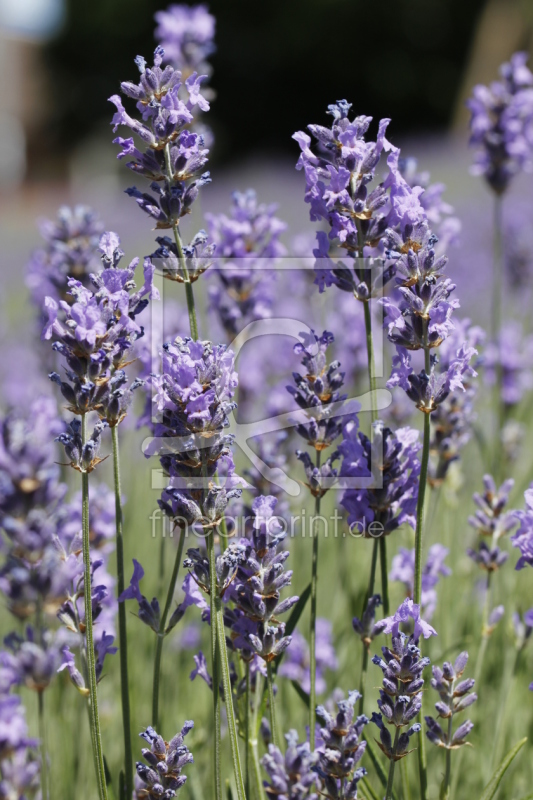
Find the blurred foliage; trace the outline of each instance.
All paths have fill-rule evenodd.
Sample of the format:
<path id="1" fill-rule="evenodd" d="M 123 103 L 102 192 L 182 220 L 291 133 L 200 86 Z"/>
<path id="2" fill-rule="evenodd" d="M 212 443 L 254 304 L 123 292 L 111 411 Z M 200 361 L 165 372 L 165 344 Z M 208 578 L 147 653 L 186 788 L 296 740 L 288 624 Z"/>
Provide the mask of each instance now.
<path id="1" fill-rule="evenodd" d="M 402 0 L 370 3 L 355 0 L 271 0 L 266 4 L 253 4 L 246 0 L 214 0 L 208 5 L 217 18 L 217 54 L 213 57 L 214 75 L 212 83 L 218 95 L 209 118 L 217 137 L 216 157 L 225 161 L 255 150 L 291 152 L 291 134 L 311 121 L 321 122 L 327 105 L 344 96 L 354 103 L 355 112 L 393 119 L 392 135 L 440 129 L 449 122 L 477 20 L 484 4 L 483 0 Z M 59 37 L 49 46 L 46 56 L 53 75 L 54 107 L 53 135 L 57 145 L 65 146 L 89 133 L 97 123 L 112 118 L 106 98 L 118 91 L 120 81 L 135 78 L 134 55 L 141 53 L 148 57 L 153 47 L 153 15 L 162 5 L 151 0 L 94 0 L 90 3 L 67 0 L 67 23 Z"/>

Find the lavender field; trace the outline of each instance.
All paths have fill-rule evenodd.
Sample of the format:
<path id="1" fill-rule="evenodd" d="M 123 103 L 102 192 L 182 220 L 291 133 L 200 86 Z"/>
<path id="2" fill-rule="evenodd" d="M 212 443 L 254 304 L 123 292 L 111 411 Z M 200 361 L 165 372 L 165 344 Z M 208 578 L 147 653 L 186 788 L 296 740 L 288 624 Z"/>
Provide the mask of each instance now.
<path id="1" fill-rule="evenodd" d="M 79 149 L 69 189 L 58 182 L 5 201 L 0 330 L 0 594 L 0 800 L 169 800 L 267 800 L 456 800 L 533 800 L 533 463 L 533 323 L 533 77 L 526 52 L 510 52 L 489 83 L 469 86 L 466 119 L 451 136 L 397 136 L 394 119 L 366 117 L 357 95 L 301 110 L 302 127 L 292 135 L 292 159 L 264 153 L 228 167 L 209 167 L 218 139 L 210 115 L 225 86 L 213 87 L 216 20 L 206 7 L 174 5 L 155 14 L 153 53 L 132 54 L 128 73 L 116 75 L 116 93 L 109 97 L 109 135 L 99 152 Z"/>

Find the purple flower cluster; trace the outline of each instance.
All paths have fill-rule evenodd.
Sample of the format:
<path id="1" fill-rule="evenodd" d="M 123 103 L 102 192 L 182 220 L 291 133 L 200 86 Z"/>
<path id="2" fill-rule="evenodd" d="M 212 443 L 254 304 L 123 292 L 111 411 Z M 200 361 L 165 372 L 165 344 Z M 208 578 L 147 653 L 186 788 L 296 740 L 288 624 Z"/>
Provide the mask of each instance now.
<path id="1" fill-rule="evenodd" d="M 463 392 L 451 391 L 445 399 L 438 404 L 432 415 L 432 437 L 430 443 L 429 483 L 433 486 L 439 486 L 444 480 L 451 464 L 459 459 L 461 451 L 472 435 L 472 427 L 476 418 L 474 403 L 477 387 L 475 379 L 477 373 L 469 362 L 461 377 Z M 452 365 L 461 351 L 462 345 L 466 345 L 467 351 L 477 352 L 476 348 L 484 339 L 484 332 L 478 326 L 472 326 L 468 320 L 458 320 L 453 331 L 440 347 L 438 369 L 440 374 L 449 375 Z"/>
<path id="2" fill-rule="evenodd" d="M 476 149 L 475 161 L 472 171 L 478 175 L 483 175 L 493 191 L 498 194 L 504 193 L 515 175 L 522 169 L 530 168 L 532 163 L 533 141 L 533 76 L 526 64 L 528 57 L 527 53 L 519 52 L 514 54 L 508 63 L 503 64 L 500 69 L 501 80 L 493 82 L 490 86 L 478 85 L 474 87 L 472 97 L 466 102 L 471 112 L 470 127 L 470 142 Z"/>
<path id="3" fill-rule="evenodd" d="M 521 526 L 511 538 L 512 545 L 520 550 L 520 556 L 516 565 L 517 570 L 523 569 L 526 565 L 533 566 L 533 487 L 525 491 L 525 496 L 526 510 L 515 512 L 515 516 Z"/>
<path id="4" fill-rule="evenodd" d="M 336 264 L 329 256 L 332 242 L 342 248 L 350 259 L 363 258 L 365 246 L 375 249 L 389 224 L 384 208 L 389 202 L 386 183 L 379 183 L 370 193 L 368 187 L 372 181 L 382 153 L 392 147 L 385 137 L 389 119 L 380 120 L 377 141 L 366 141 L 365 136 L 372 121 L 371 117 L 359 116 L 349 120 L 350 105 L 345 99 L 328 107 L 328 112 L 333 118 L 331 129 L 318 125 L 307 126 L 317 141 L 316 154 L 311 147 L 311 138 L 301 130 L 293 135 L 302 150 L 296 168 L 303 169 L 306 177 L 306 202 L 310 204 L 310 216 L 312 221 L 324 220 L 329 227 L 329 233 L 322 231 L 317 232 L 316 267 L 316 281 L 321 291 L 332 285 L 353 293 L 362 303 L 381 293 L 382 287 L 393 275 L 389 269 L 384 274 L 381 269 L 355 265 L 353 271 L 341 261 Z M 390 181 L 391 185 L 404 180 L 398 174 L 398 182 Z"/>
<path id="5" fill-rule="evenodd" d="M 447 720 L 446 732 L 436 719 L 430 716 L 424 717 L 427 727 L 426 736 L 434 745 L 451 750 L 457 749 L 466 744 L 466 738 L 473 728 L 473 724 L 470 720 L 466 720 L 453 732 L 452 726 L 455 715 L 463 711 L 477 700 L 477 694 L 472 691 L 476 681 L 471 678 L 457 682 L 463 675 L 468 659 L 468 652 L 461 652 L 453 665 L 449 662 L 444 662 L 443 667 L 433 666 L 433 677 L 430 685 L 439 693 L 440 699 L 435 705 L 439 718 Z"/>
<path id="6" fill-rule="evenodd" d="M 62 300 L 67 302 L 71 301 L 68 283 L 69 278 L 73 278 L 89 288 L 91 274 L 98 271 L 100 264 L 99 242 L 104 230 L 104 226 L 97 213 L 90 208 L 80 205 L 73 208 L 64 206 L 59 209 L 56 220 L 43 220 L 40 224 L 40 231 L 45 243 L 44 247 L 38 249 L 33 252 L 27 267 L 26 283 L 30 291 L 31 298 L 41 313 L 43 310 L 46 297 L 51 297 L 58 303 Z"/>
<path id="7" fill-rule="evenodd" d="M 488 572 L 497 571 L 508 559 L 508 554 L 499 547 L 498 543 L 501 538 L 515 527 L 518 513 L 513 510 L 505 511 L 514 482 L 512 479 L 506 480 L 498 490 L 491 475 L 485 475 L 483 479 L 484 491 L 482 495 L 476 492 L 473 496 L 473 500 L 478 507 L 474 515 L 469 517 L 469 523 L 476 531 L 481 538 L 477 549 L 468 548 L 467 553 L 480 567 Z M 483 539 L 489 539 L 489 544 Z"/>
<path id="8" fill-rule="evenodd" d="M 485 350 L 483 363 L 487 382 L 490 386 L 494 386 L 496 381 L 500 381 L 502 401 L 508 409 L 519 404 L 527 393 L 533 389 L 533 336 L 526 333 L 520 323 L 514 322 L 506 322 L 499 332 L 496 342 L 489 342 Z"/>
<path id="9" fill-rule="evenodd" d="M 427 620 L 431 620 L 436 608 L 437 598 L 436 586 L 441 576 L 445 577 L 451 575 L 451 569 L 445 564 L 445 560 L 449 553 L 449 549 L 438 543 L 430 546 L 426 563 L 423 568 L 422 575 L 421 608 Z M 389 580 L 402 582 L 409 597 L 412 598 L 414 589 L 415 559 L 415 550 L 400 548 L 399 553 L 393 557 Z"/>
<path id="10" fill-rule="evenodd" d="M 337 714 L 330 714 L 323 705 L 316 708 L 317 715 L 323 722 L 320 732 L 321 744 L 317 747 L 318 763 L 315 768 L 318 775 L 318 794 L 333 800 L 343 796 L 347 800 L 356 800 L 358 783 L 366 773 L 365 767 L 355 768 L 366 750 L 366 741 L 360 741 L 363 730 L 368 721 L 365 715 L 357 716 L 354 721 L 354 708 L 360 696 L 358 691 L 350 691 L 347 698 L 337 701 L 338 710 Z"/>
<path id="11" fill-rule="evenodd" d="M 144 283 L 140 290 L 135 291 L 134 273 L 139 259 L 134 260 L 127 268 L 120 268 L 119 263 L 123 255 L 118 237 L 115 233 L 109 232 L 102 236 L 100 243 L 105 268 L 97 275 L 93 276 L 94 290 L 87 289 L 78 281 L 70 278 L 68 282 L 69 292 L 73 299 L 72 305 L 62 300 L 58 303 L 51 297 L 46 297 L 45 306 L 49 318 L 41 336 L 47 340 L 54 338 L 53 349 L 65 359 L 66 381 L 56 371 L 50 374 L 51 380 L 58 384 L 71 412 L 80 415 L 95 410 L 111 427 L 124 420 L 134 390 L 143 383 L 137 379 L 128 388 L 124 367 L 136 340 L 143 335 L 143 329 L 135 319 L 146 307 L 150 299 L 159 297 L 153 286 L 154 267 L 147 258 L 144 265 Z"/>
<path id="12" fill-rule="evenodd" d="M 414 529 L 420 467 L 417 455 L 419 449 L 418 432 L 410 428 L 402 428 L 394 432 L 378 420 L 373 426 L 373 441 L 358 430 L 356 421 L 350 420 L 343 428 L 343 440 L 338 450 L 342 456 L 341 477 L 360 485 L 345 489 L 341 503 L 348 513 L 348 522 L 352 530 L 361 531 L 366 538 L 387 535 L 407 521 Z"/>
<path id="13" fill-rule="evenodd" d="M 418 636 L 415 624 L 415 635 L 409 638 L 398 631 L 397 626 L 386 630 L 392 637 L 391 647 L 382 646 L 383 659 L 375 655 L 372 660 L 383 671 L 383 681 L 378 704 L 381 713 L 373 712 L 372 720 L 380 729 L 380 748 L 389 760 L 399 760 L 407 755 L 410 737 L 421 730 L 420 723 L 410 724 L 418 715 L 422 705 L 422 694 L 424 683 L 422 675 L 424 669 L 429 663 L 429 658 L 421 658 L 420 651 L 417 646 Z M 384 723 L 398 728 L 410 726 L 407 731 L 401 733 L 394 745 L 390 732 Z"/>
<path id="14" fill-rule="evenodd" d="M 298 744 L 298 734 L 294 729 L 284 736 L 288 744 L 284 756 L 278 747 L 269 743 L 268 750 L 261 762 L 269 780 L 264 782 L 265 789 L 268 796 L 281 800 L 317 800 L 318 796 L 316 789 L 317 776 L 315 767 L 318 756 L 316 752 L 311 752 L 308 742 Z"/>
<path id="15" fill-rule="evenodd" d="M 251 190 L 233 193 L 230 214 L 206 214 L 210 238 L 216 246 L 217 257 L 228 261 L 216 270 L 217 285 L 210 287 L 210 306 L 216 313 L 227 336 L 232 338 L 254 320 L 264 319 L 271 316 L 274 299 L 273 284 L 276 274 L 271 268 L 275 259 L 284 255 L 286 250 L 279 240 L 280 236 L 286 229 L 287 225 L 275 216 L 277 206 L 258 203 L 255 191 Z"/>
<path id="16" fill-rule="evenodd" d="M 28 737 L 28 732 L 24 709 L 20 697 L 10 693 L 2 687 L 0 694 L 0 798 L 18 798 L 25 800 L 38 796 L 40 781 L 40 763 L 35 751 L 37 744 L 35 740 Z"/>
<path id="17" fill-rule="evenodd" d="M 161 497 L 160 506 L 181 528 L 201 521 L 210 526 L 218 524 L 230 498 L 240 496 L 240 489 L 234 488 L 243 481 L 235 475 L 230 447 L 234 437 L 223 432 L 229 423 L 228 416 L 235 406 L 232 400 L 237 384 L 233 353 L 224 346 L 179 337 L 174 341 L 164 345 L 162 355 L 162 373 L 152 376 L 157 422 L 154 428 L 155 439 L 145 452 L 147 456 L 159 454 L 161 465 L 171 480 Z M 203 477 L 212 479 L 221 465 L 225 465 L 224 485 L 204 484 Z"/>
<path id="18" fill-rule="evenodd" d="M 179 281 L 194 281 L 208 267 L 213 248 L 206 244 L 208 236 L 201 230 L 186 247 L 182 244 L 179 229 L 180 219 L 189 214 L 201 187 L 211 181 L 209 172 L 202 172 L 208 153 L 201 135 L 190 130 L 195 107 L 207 112 L 210 104 L 201 93 L 201 85 L 206 76 L 199 76 L 194 71 L 182 84 L 182 73 L 169 65 L 162 67 L 164 51 L 159 45 L 154 51 L 154 67 L 147 67 L 145 59 L 139 55 L 135 60 L 140 73 L 139 83 L 123 82 L 120 89 L 126 96 L 134 100 L 142 121 L 129 115 L 126 111 L 119 96 L 114 94 L 110 99 L 117 109 L 112 121 L 115 132 L 119 126 L 128 126 L 144 145 L 144 151 L 137 148 L 132 137 L 126 139 L 119 137 L 114 140 L 122 149 L 117 158 L 129 158 L 127 165 L 133 172 L 150 180 L 151 193 L 142 192 L 135 187 L 125 190 L 154 222 L 157 229 L 174 229 L 174 241 L 166 237 L 158 239 L 160 247 L 153 256 L 162 259 L 165 277 Z"/>
<path id="19" fill-rule="evenodd" d="M 292 635 L 292 641 L 287 649 L 282 662 L 278 670 L 278 675 L 296 682 L 306 693 L 310 693 L 310 673 L 309 648 L 305 639 L 296 628 Z M 317 694 L 322 694 L 326 688 L 324 673 L 326 669 L 334 671 L 338 668 L 338 662 L 332 640 L 332 626 L 329 620 L 319 617 L 316 621 L 316 640 L 315 644 L 316 660 L 316 679 L 315 686 Z"/>
<path id="20" fill-rule="evenodd" d="M 215 19 L 209 12 L 205 5 L 190 6 L 182 4 L 173 4 L 164 11 L 158 11 L 154 16 L 158 25 L 155 31 L 155 37 L 164 50 L 164 61 L 172 63 L 176 70 L 180 70 L 187 76 L 196 71 L 202 74 L 211 72 L 207 60 L 215 51 L 214 41 Z"/>
<path id="21" fill-rule="evenodd" d="M 281 600 L 281 591 L 290 585 L 293 571 L 283 568 L 290 552 L 279 549 L 286 535 L 274 513 L 276 502 L 274 497 L 257 497 L 252 506 L 255 516 L 251 541 L 241 540 L 245 552 L 237 570 L 231 596 L 235 604 L 235 609 L 225 621 L 231 628 L 234 649 L 242 650 L 243 657 L 248 659 L 256 653 L 264 662 L 270 662 L 283 653 L 291 643 L 291 637 L 285 635 L 285 624 L 279 621 L 278 617 L 289 610 L 298 600 L 297 595 Z"/>
<path id="22" fill-rule="evenodd" d="M 137 762 L 134 795 L 134 800 L 170 800 L 185 783 L 188 777 L 182 773 L 183 768 L 194 760 L 192 755 L 184 743 L 184 739 L 194 726 L 193 721 L 186 721 L 180 733 L 173 737 L 170 742 L 166 742 L 153 728 L 149 727 L 139 735 L 148 743 L 149 747 L 143 748 L 141 752 L 146 763 Z"/>
<path id="23" fill-rule="evenodd" d="M 337 450 L 320 465 L 320 454 L 329 447 L 341 435 L 343 423 L 338 414 L 340 405 L 345 401 L 346 395 L 340 392 L 344 382 L 344 373 L 340 371 L 340 361 L 327 362 L 327 350 L 334 340 L 333 334 L 325 330 L 320 337 L 311 330 L 310 334 L 300 333 L 301 341 L 294 346 L 294 352 L 301 357 L 301 362 L 306 374 L 294 371 L 293 376 L 295 386 L 286 387 L 307 419 L 296 426 L 296 432 L 315 450 L 316 459 L 314 464 L 307 452 L 297 451 L 296 455 L 303 463 L 306 475 L 308 488 L 315 497 L 322 497 L 338 474 L 333 465 L 340 455 Z"/>

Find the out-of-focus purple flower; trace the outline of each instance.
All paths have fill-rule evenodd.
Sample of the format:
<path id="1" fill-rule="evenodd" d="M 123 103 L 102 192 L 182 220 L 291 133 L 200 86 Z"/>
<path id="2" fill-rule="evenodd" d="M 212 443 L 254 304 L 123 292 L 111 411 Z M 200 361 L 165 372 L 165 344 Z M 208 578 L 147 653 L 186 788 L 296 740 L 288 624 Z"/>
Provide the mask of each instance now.
<path id="1" fill-rule="evenodd" d="M 137 560 L 133 559 L 134 569 L 129 585 L 118 598 L 119 603 L 128 600 L 136 600 L 138 604 L 138 615 L 140 620 L 151 628 L 155 633 L 159 633 L 160 617 L 160 608 L 158 600 L 154 597 L 150 602 L 142 593 L 140 587 L 140 582 L 144 576 L 144 570 L 141 564 Z"/>
<path id="2" fill-rule="evenodd" d="M 415 642 L 419 640 L 420 636 L 427 638 L 437 634 L 434 628 L 428 623 L 421 618 L 420 606 L 414 603 L 411 598 L 406 598 L 399 607 L 394 615 L 385 618 L 378 623 L 381 632 L 397 637 L 400 635 L 400 625 L 409 625 L 411 620 L 414 622 L 413 638 Z"/>
<path id="3" fill-rule="evenodd" d="M 194 655 L 195 669 L 190 674 L 190 680 L 194 680 L 198 676 L 202 678 L 211 689 L 213 683 L 212 678 L 208 670 L 207 662 L 202 651 L 201 650 L 198 654 Z"/>
<path id="4" fill-rule="evenodd" d="M 468 652 L 462 652 L 457 658 L 453 666 L 450 662 L 444 662 L 443 667 L 433 666 L 433 677 L 430 685 L 439 693 L 440 699 L 435 705 L 438 715 L 437 719 L 430 716 L 424 717 L 427 727 L 426 736 L 434 745 L 451 750 L 457 749 L 466 744 L 466 738 L 473 728 L 473 723 L 469 720 L 465 721 L 453 732 L 452 726 L 454 716 L 472 705 L 477 699 L 477 694 L 471 691 L 475 684 L 475 679 L 466 679 L 456 683 L 462 676 L 468 660 Z M 446 720 L 444 730 L 437 720 L 439 718 Z"/>
<path id="5" fill-rule="evenodd" d="M 46 245 L 32 253 L 27 269 L 26 283 L 30 291 L 32 300 L 42 314 L 44 309 L 45 297 L 50 296 L 57 302 L 72 302 L 72 297 L 68 291 L 68 279 L 73 278 L 79 281 L 88 289 L 91 284 L 91 275 L 100 269 L 99 241 L 105 227 L 96 212 L 88 207 L 79 205 L 74 207 L 62 206 L 58 211 L 56 220 L 41 220 L 39 228 Z"/>
<path id="6" fill-rule="evenodd" d="M 514 54 L 508 63 L 503 64 L 500 68 L 501 80 L 493 82 L 490 86 L 478 85 L 474 87 L 472 97 L 466 102 L 471 112 L 470 129 L 470 142 L 476 149 L 475 161 L 472 170 L 474 174 L 483 175 L 494 192 L 498 194 L 505 192 L 513 177 L 522 170 L 531 168 L 533 145 L 533 76 L 526 65 L 528 54 L 519 52 Z"/>
<path id="7" fill-rule="evenodd" d="M 493 387 L 496 381 L 501 381 L 501 400 L 509 408 L 521 402 L 525 395 L 533 389 L 533 336 L 526 334 L 519 322 L 508 322 L 503 325 L 496 342 L 489 342 L 484 353 L 485 376 L 488 384 Z"/>
<path id="8" fill-rule="evenodd" d="M 25 639 L 14 633 L 4 639 L 4 644 L 11 652 L 11 666 L 16 677 L 17 683 L 39 692 L 44 691 L 49 685 L 57 670 L 60 659 L 60 651 L 50 631 L 45 631 L 42 644 L 35 641 L 34 631 L 28 626 Z"/>
<path id="9" fill-rule="evenodd" d="M 500 538 L 511 531 L 516 525 L 518 512 L 511 510 L 505 511 L 514 482 L 511 478 L 506 480 L 498 490 L 491 475 L 485 475 L 483 479 L 484 491 L 482 495 L 476 492 L 473 496 L 474 501 L 478 507 L 474 515 L 469 516 L 468 522 L 475 529 L 480 537 L 490 537 L 490 545 L 481 539 L 476 549 L 468 548 L 466 553 L 483 569 L 491 573 L 499 568 L 508 560 L 508 554 L 501 550 L 498 545 Z"/>
<path id="10" fill-rule="evenodd" d="M 524 494 L 526 509 L 515 512 L 515 516 L 521 526 L 511 538 L 512 545 L 520 549 L 520 556 L 516 565 L 517 570 L 523 569 L 526 565 L 533 566 L 533 488 L 529 488 Z"/>
<path id="11" fill-rule="evenodd" d="M 274 264 L 274 260 L 285 254 L 286 250 L 279 240 L 280 234 L 286 230 L 287 225 L 275 216 L 277 206 L 258 203 L 255 191 L 251 189 L 243 193 L 233 192 L 232 205 L 229 216 L 225 214 L 207 214 L 209 234 L 216 247 L 217 258 L 229 259 L 216 270 L 217 285 L 209 287 L 211 308 L 215 310 L 227 336 L 231 339 L 252 321 L 271 317 L 274 298 L 274 281 L 277 275 L 271 268 Z"/>
<path id="12" fill-rule="evenodd" d="M 474 406 L 477 384 L 475 380 L 477 363 L 474 355 L 467 368 L 461 376 L 463 391 L 452 391 L 436 408 L 432 414 L 432 436 L 430 444 L 429 483 L 433 486 L 439 486 L 443 481 L 451 464 L 459 459 L 461 450 L 471 437 L 473 423 L 476 417 Z M 441 373 L 447 373 L 456 361 L 457 355 L 465 345 L 468 351 L 477 352 L 477 348 L 484 340 L 485 334 L 481 328 L 471 325 L 469 319 L 455 320 L 455 328 L 439 348 L 439 361 L 436 369 Z"/>
<path id="13" fill-rule="evenodd" d="M 148 743 L 149 747 L 142 749 L 142 754 L 146 763 L 136 762 L 136 778 L 134 794 L 135 800 L 157 800 L 174 797 L 179 789 L 185 784 L 188 777 L 181 772 L 188 763 L 193 763 L 194 758 L 183 741 L 195 724 L 191 721 L 186 721 L 181 731 L 172 738 L 170 742 L 166 742 L 153 728 L 149 727 L 139 735 Z"/>
<path id="14" fill-rule="evenodd" d="M 2 692 L 0 696 L 0 797 L 4 798 L 26 800 L 37 796 L 39 789 L 40 762 L 35 751 L 37 741 L 28 737 L 28 731 L 25 716 L 25 710 L 20 698 L 16 695 Z"/>
<path id="15" fill-rule="evenodd" d="M 354 630 L 360 637 L 364 645 L 368 649 L 374 637 L 380 633 L 381 629 L 378 622 L 376 625 L 375 618 L 376 610 L 381 604 L 381 597 L 378 593 L 369 598 L 361 619 L 354 617 L 352 623 Z"/>
<path id="16" fill-rule="evenodd" d="M 316 792 L 317 773 L 316 766 L 318 756 L 317 752 L 312 753 L 308 742 L 298 744 L 298 733 L 292 729 L 285 737 L 287 744 L 284 756 L 277 746 L 271 743 L 268 746 L 268 752 L 263 757 L 261 763 L 269 778 L 264 784 L 268 796 L 280 800 L 317 800 L 318 796 Z"/>
<path id="17" fill-rule="evenodd" d="M 293 633 L 291 642 L 285 653 L 284 657 L 277 674 L 296 682 L 305 692 L 310 693 L 310 683 L 309 648 L 304 637 L 296 629 Z M 316 621 L 316 690 L 317 694 L 323 693 L 327 687 L 323 674 L 326 669 L 334 671 L 339 667 L 332 640 L 332 626 L 330 621 L 319 617 Z"/>
<path id="18" fill-rule="evenodd" d="M 405 522 L 414 527 L 420 465 L 417 455 L 419 449 L 418 432 L 410 428 L 402 428 L 394 432 L 378 420 L 373 427 L 373 441 L 357 429 L 355 420 L 350 420 L 343 427 L 343 440 L 339 447 L 342 458 L 341 477 L 355 481 L 364 479 L 371 484 L 360 488 L 346 488 L 340 504 L 348 511 L 348 520 L 351 530 L 361 532 L 367 539 L 389 534 Z"/>
<path id="19" fill-rule="evenodd" d="M 172 4 L 164 11 L 159 11 L 154 15 L 157 25 L 154 36 L 164 49 L 164 61 L 173 65 L 175 69 L 179 70 L 187 76 L 193 72 L 205 73 L 211 70 L 206 61 L 214 52 L 215 17 L 210 14 L 206 5 L 189 6 L 184 4 Z"/>
<path id="20" fill-rule="evenodd" d="M 425 618 L 431 620 L 437 605 L 437 593 L 435 588 L 441 576 L 445 577 L 451 575 L 451 569 L 445 564 L 445 560 L 449 553 L 449 549 L 439 544 L 434 544 L 429 548 L 427 561 L 422 570 L 421 608 Z M 399 553 L 393 557 L 389 579 L 402 582 L 409 597 L 413 597 L 415 564 L 415 551 L 400 548 Z"/>

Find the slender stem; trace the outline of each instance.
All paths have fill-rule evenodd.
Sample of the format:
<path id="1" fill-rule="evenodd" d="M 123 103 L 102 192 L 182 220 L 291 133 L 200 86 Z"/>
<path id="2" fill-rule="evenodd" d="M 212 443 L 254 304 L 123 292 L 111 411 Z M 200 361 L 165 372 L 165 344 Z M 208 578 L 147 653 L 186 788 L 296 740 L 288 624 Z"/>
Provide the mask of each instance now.
<path id="1" fill-rule="evenodd" d="M 315 744 L 316 708 L 316 627 L 317 605 L 318 575 L 318 535 L 317 524 L 320 513 L 321 500 L 320 496 L 316 496 L 315 501 L 315 514 L 311 528 L 312 544 L 311 594 L 310 623 L 310 687 L 309 720 L 310 747 L 313 752 Z M 316 452 L 316 465 L 319 469 L 321 454 L 318 449 Z"/>
<path id="2" fill-rule="evenodd" d="M 366 338 L 368 370 L 369 386 L 371 394 L 371 422 L 374 423 L 377 419 L 376 389 L 375 366 L 375 362 L 372 331 L 372 321 L 370 305 L 370 301 L 363 303 L 364 309 L 364 314 Z M 384 615 L 388 617 L 389 609 L 388 575 L 387 568 L 387 545 L 385 537 L 381 537 L 379 549 L 381 570 L 381 574 L 382 596 Z"/>
<path id="3" fill-rule="evenodd" d="M 494 204 L 493 235 L 493 278 L 491 334 L 493 342 L 496 343 L 500 332 L 501 322 L 503 270 L 502 221 L 502 195 L 495 195 Z"/>
<path id="4" fill-rule="evenodd" d="M 122 714 L 124 747 L 124 769 L 126 797 L 131 797 L 133 790 L 133 762 L 131 746 L 131 722 L 129 694 L 127 640 L 126 609 L 124 603 L 118 603 L 119 645 Z M 125 589 L 124 566 L 123 519 L 121 500 L 121 486 L 118 426 L 114 425 L 112 429 L 113 463 L 115 502 L 116 542 L 117 576 L 117 591 L 119 597 Z"/>
<path id="5" fill-rule="evenodd" d="M 361 674 L 359 691 L 361 695 L 359 701 L 359 715 L 363 714 L 368 666 L 369 651 L 367 645 L 363 643 L 363 652 Z M 363 614 L 370 598 L 373 595 L 377 562 L 378 548 L 378 539 L 374 539 L 373 544 L 372 557 L 370 573 L 369 584 L 362 611 Z"/>
<path id="6" fill-rule="evenodd" d="M 186 263 L 183 251 L 183 247 L 179 230 L 179 226 L 177 223 L 172 226 L 176 248 L 185 287 L 191 336 L 194 340 L 198 340 L 198 329 L 193 289 Z M 167 182 L 170 187 L 174 181 L 172 171 L 170 156 L 170 143 L 165 146 L 165 158 L 167 173 Z"/>
<path id="7" fill-rule="evenodd" d="M 210 615 L 211 637 L 212 673 L 213 713 L 215 737 L 214 759 L 215 779 L 215 794 L 216 800 L 222 800 L 223 795 L 221 765 L 221 702 L 219 685 L 220 681 L 219 670 L 220 656 L 217 633 L 216 606 L 217 585 L 216 578 L 216 560 L 214 538 L 214 534 L 211 529 L 206 538 L 206 544 L 208 553 L 210 580 Z M 204 478 L 207 482 L 207 474 L 205 466 L 203 470 Z M 232 702 L 230 694 L 229 702 Z"/>
<path id="8" fill-rule="evenodd" d="M 493 235 L 493 280 L 491 336 L 496 355 L 494 398 L 494 408 L 496 427 L 494 438 L 494 473 L 497 480 L 501 476 L 502 459 L 500 443 L 501 439 L 501 431 L 505 422 L 505 405 L 502 399 L 503 365 L 503 354 L 501 350 L 501 340 L 499 339 L 501 327 L 503 279 L 503 241 L 502 218 L 502 206 L 503 200 L 501 195 L 495 195 L 494 204 Z"/>
<path id="9" fill-rule="evenodd" d="M 107 790 L 98 709 L 95 652 L 93 634 L 92 603 L 92 585 L 90 551 L 89 502 L 89 476 L 87 472 L 82 472 L 82 543 L 84 570 L 84 592 L 87 664 L 88 674 L 90 721 L 92 745 L 95 756 L 96 773 L 98 789 L 100 800 L 107 800 Z M 82 417 L 82 445 L 87 442 L 87 417 L 84 413 Z"/>
<path id="10" fill-rule="evenodd" d="M 262 686 L 263 676 L 256 672 L 256 682 L 254 694 L 254 706 L 252 722 L 252 728 L 253 734 L 250 743 L 253 758 L 254 778 L 257 800 L 263 800 L 264 793 L 258 751 L 259 710 L 261 703 L 261 698 L 263 694 Z"/>
<path id="11" fill-rule="evenodd" d="M 427 484 L 427 478 L 430 442 L 430 413 L 424 413 L 423 445 L 416 517 L 415 548 L 415 573 L 413 599 L 415 604 L 420 605 L 422 589 L 422 563 L 423 541 L 424 507 Z M 420 800 L 427 800 L 427 769 L 425 737 L 421 734 L 418 750 L 419 775 L 420 779 Z M 430 351 L 427 344 L 428 332 L 428 325 L 426 321 L 425 330 L 425 371 L 429 376 L 431 367 L 430 360 Z M 422 709 L 418 718 L 423 719 Z M 422 694 L 422 705 L 425 700 Z"/>
<path id="12" fill-rule="evenodd" d="M 368 368 L 369 386 L 371 394 L 371 421 L 374 422 L 377 418 L 377 407 L 375 393 L 376 389 L 375 370 L 375 364 L 372 331 L 372 323 L 370 307 L 370 301 L 363 303 L 364 311 L 367 353 Z"/>
<path id="13" fill-rule="evenodd" d="M 278 747 L 280 746 L 279 741 L 277 721 L 275 704 L 274 685 L 272 669 L 272 662 L 267 662 L 267 678 L 270 712 L 271 721 L 272 739 L 274 745 Z"/>
<path id="14" fill-rule="evenodd" d="M 402 788 L 402 792 L 403 800 L 411 800 L 411 796 L 407 766 L 407 758 L 400 759 L 400 772 Z"/>
<path id="15" fill-rule="evenodd" d="M 239 750 L 235 716 L 233 704 L 232 691 L 226 643 L 222 600 L 217 593 L 216 600 L 216 623 L 220 661 L 226 706 L 226 710 L 230 740 L 233 765 L 237 791 L 237 796 L 238 800 L 246 800 Z"/>
<path id="16" fill-rule="evenodd" d="M 382 591 L 383 613 L 385 617 L 389 616 L 389 604 L 388 581 L 387 561 L 386 540 L 383 534 L 379 539 L 380 556 L 381 578 Z"/>
<path id="17" fill-rule="evenodd" d="M 154 728 L 158 731 L 159 721 L 159 702 L 161 671 L 161 666 L 163 645 L 165 637 L 165 629 L 168 616 L 174 596 L 175 592 L 178 575 L 181 562 L 185 538 L 185 530 L 181 530 L 172 574 L 166 598 L 164 609 L 160 618 L 159 629 L 157 636 L 154 664 L 153 679 L 152 702 L 152 723 Z"/>
<path id="18" fill-rule="evenodd" d="M 46 728 L 44 710 L 44 691 L 37 691 L 38 700 L 39 734 L 40 741 L 41 763 L 41 771 L 40 780 L 41 784 L 42 800 L 48 800 L 49 796 L 49 775 L 47 749 L 47 745 Z"/>
<path id="19" fill-rule="evenodd" d="M 250 667 L 249 662 L 246 662 L 245 669 L 245 751 L 245 794 L 248 799 L 250 796 Z"/>
<path id="20" fill-rule="evenodd" d="M 165 574 L 165 545 L 166 541 L 164 529 L 163 528 L 161 539 L 159 553 L 159 596 L 163 595 L 165 580 L 164 582 Z M 165 519 L 163 516 L 163 520 Z"/>
<path id="21" fill-rule="evenodd" d="M 395 765 L 395 761 L 393 757 L 390 759 L 388 779 L 386 791 L 385 800 L 389 800 L 392 796 L 393 781 L 394 777 Z M 393 745 L 392 754 L 395 755 L 396 753 L 397 745 L 400 733 L 400 728 L 396 727 L 395 736 Z"/>

